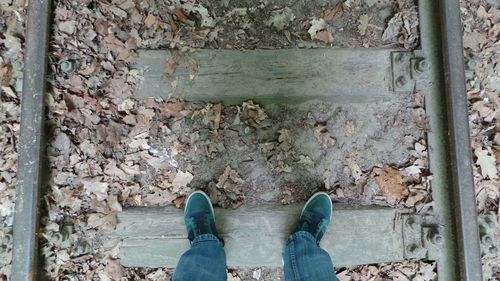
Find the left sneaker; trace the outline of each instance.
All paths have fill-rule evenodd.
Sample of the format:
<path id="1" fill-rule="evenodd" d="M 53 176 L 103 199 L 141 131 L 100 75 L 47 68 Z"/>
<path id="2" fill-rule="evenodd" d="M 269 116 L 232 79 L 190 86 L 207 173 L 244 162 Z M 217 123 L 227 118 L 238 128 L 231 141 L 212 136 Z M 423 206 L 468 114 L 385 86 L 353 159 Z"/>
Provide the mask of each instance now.
<path id="1" fill-rule="evenodd" d="M 308 200 L 303 209 L 300 217 L 298 226 L 296 231 L 306 231 L 313 235 L 318 244 L 327 230 L 332 217 L 332 209 L 333 205 L 331 199 L 327 193 L 321 192 L 317 192 Z"/>
<path id="2" fill-rule="evenodd" d="M 188 238 L 191 242 L 200 235 L 205 234 L 212 234 L 218 236 L 216 229 L 215 222 L 215 216 L 213 207 L 211 202 L 208 196 L 202 191 L 196 191 L 189 196 L 186 202 L 184 210 L 184 219 L 188 234 Z"/>

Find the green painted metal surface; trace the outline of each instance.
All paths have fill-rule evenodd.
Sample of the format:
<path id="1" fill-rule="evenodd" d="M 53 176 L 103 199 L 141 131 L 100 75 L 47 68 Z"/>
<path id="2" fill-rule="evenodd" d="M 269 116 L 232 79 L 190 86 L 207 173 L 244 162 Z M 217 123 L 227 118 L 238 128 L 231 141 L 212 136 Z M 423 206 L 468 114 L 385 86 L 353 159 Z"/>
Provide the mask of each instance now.
<path id="1" fill-rule="evenodd" d="M 453 5 L 454 0 L 433 1 L 429 0 L 419 0 L 419 6 L 422 53 L 429 63 L 428 82 L 417 84 L 417 88 L 425 93 L 425 105 L 429 124 L 431 129 L 428 133 L 428 137 L 430 169 L 433 176 L 431 183 L 434 206 L 434 213 L 441 228 L 443 238 L 443 246 L 434 258 L 438 261 L 438 280 L 465 280 L 469 281 L 482 280 L 479 250 L 479 240 L 475 210 L 475 204 L 473 186 L 471 181 L 466 188 L 464 183 L 456 182 L 453 175 L 460 177 L 464 180 L 470 179 L 471 174 L 470 155 L 470 146 L 463 146 L 464 139 L 460 145 L 464 150 L 462 155 L 464 163 L 460 164 L 463 174 L 458 174 L 456 162 L 463 160 L 453 158 L 453 148 L 456 144 L 456 139 L 450 138 L 451 134 L 449 125 L 456 121 L 460 121 L 460 126 L 467 126 L 467 120 L 453 120 L 451 115 L 454 110 L 451 104 L 447 104 L 446 88 L 451 87 L 450 83 L 464 83 L 464 81 L 446 81 L 444 62 L 449 59 L 444 51 L 442 39 L 446 29 L 446 20 L 440 10 L 444 6 Z M 450 36 L 462 36 L 460 31 L 450 29 Z M 462 48 L 456 48 L 462 61 Z M 468 139 L 468 131 L 461 138 Z M 467 101 L 464 91 L 463 93 L 463 102 Z M 459 14 L 457 9 L 457 15 L 453 16 L 455 22 Z M 463 67 L 463 65 L 455 65 L 455 67 Z M 469 163 L 464 166 L 465 162 Z"/>

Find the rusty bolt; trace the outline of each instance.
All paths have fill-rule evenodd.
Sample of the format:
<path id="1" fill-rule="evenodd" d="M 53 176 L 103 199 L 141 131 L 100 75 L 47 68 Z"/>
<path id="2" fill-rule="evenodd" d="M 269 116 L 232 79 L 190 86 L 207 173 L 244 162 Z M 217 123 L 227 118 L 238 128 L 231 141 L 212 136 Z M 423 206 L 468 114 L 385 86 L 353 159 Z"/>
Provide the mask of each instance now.
<path id="1" fill-rule="evenodd" d="M 478 62 L 472 58 L 468 60 L 466 64 L 466 68 L 469 70 L 475 70 L 478 66 Z"/>
<path id="2" fill-rule="evenodd" d="M 418 228 L 418 224 L 414 218 L 410 217 L 406 220 L 405 225 L 414 230 L 417 230 Z"/>
<path id="3" fill-rule="evenodd" d="M 493 242 L 492 238 L 491 237 L 491 236 L 485 234 L 485 236 L 484 234 L 481 238 L 482 243 L 486 245 L 491 245 Z"/>
<path id="4" fill-rule="evenodd" d="M 433 232 L 429 232 L 427 238 L 430 242 L 436 245 L 438 245 L 442 244 L 443 240 L 442 234 L 441 236 L 437 231 L 431 231 Z"/>
<path id="5" fill-rule="evenodd" d="M 414 69 L 418 72 L 422 72 L 426 71 L 429 67 L 429 66 L 428 62 L 424 59 L 421 59 L 415 62 Z"/>
<path id="6" fill-rule="evenodd" d="M 396 80 L 396 86 L 398 87 L 402 87 L 407 84 L 407 80 L 405 76 L 399 76 Z"/>
<path id="7" fill-rule="evenodd" d="M 21 72 L 23 70 L 24 64 L 22 60 L 16 60 L 12 65 L 14 69 L 15 70 L 19 72 Z"/>
<path id="8" fill-rule="evenodd" d="M 52 237 L 53 237 L 53 243 L 58 244 L 58 243 L 62 243 L 64 240 L 64 238 L 62 234 L 60 233 L 54 233 Z"/>
<path id="9" fill-rule="evenodd" d="M 72 60 L 64 60 L 60 62 L 59 66 L 62 72 L 68 74 L 69 74 L 75 71 L 75 62 Z"/>
<path id="10" fill-rule="evenodd" d="M 12 243 L 13 242 L 13 238 L 12 234 L 6 234 L 4 237 L 4 244 L 8 245 Z"/>
<path id="11" fill-rule="evenodd" d="M 407 252 L 412 255 L 416 255 L 419 251 L 419 247 L 420 248 L 417 244 L 411 243 L 413 244 L 409 244 L 406 248 Z"/>

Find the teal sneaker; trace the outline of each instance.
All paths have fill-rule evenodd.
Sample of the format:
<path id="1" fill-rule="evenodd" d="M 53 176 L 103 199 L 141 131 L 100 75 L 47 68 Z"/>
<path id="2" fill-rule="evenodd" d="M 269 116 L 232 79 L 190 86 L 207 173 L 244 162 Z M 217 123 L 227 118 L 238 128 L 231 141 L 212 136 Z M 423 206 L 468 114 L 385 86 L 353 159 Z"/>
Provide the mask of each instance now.
<path id="1" fill-rule="evenodd" d="M 215 216 L 213 207 L 211 202 L 208 196 L 202 191 L 196 191 L 189 196 L 186 202 L 184 210 L 184 219 L 188 234 L 188 238 L 191 242 L 200 235 L 205 234 L 212 234 L 218 236 L 216 229 L 215 222 Z"/>
<path id="2" fill-rule="evenodd" d="M 317 243 L 319 243 L 327 229 L 331 220 L 332 214 L 332 207 L 333 207 L 331 199 L 328 194 L 322 192 L 318 192 L 313 195 L 307 202 L 304 207 L 302 211 L 296 231 L 306 231 L 313 235 Z"/>

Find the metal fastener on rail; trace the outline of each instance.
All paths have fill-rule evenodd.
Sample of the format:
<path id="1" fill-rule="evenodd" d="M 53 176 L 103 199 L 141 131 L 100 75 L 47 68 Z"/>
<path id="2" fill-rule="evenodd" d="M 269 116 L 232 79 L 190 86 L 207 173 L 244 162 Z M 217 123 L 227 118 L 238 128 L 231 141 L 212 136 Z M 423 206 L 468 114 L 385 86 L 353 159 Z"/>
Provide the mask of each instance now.
<path id="1" fill-rule="evenodd" d="M 75 71 L 75 61 L 73 60 L 64 60 L 60 62 L 59 65 L 61 71 L 66 74 L 70 74 Z"/>
<path id="2" fill-rule="evenodd" d="M 418 224 L 414 218 L 413 217 L 409 217 L 406 221 L 405 223 L 406 225 L 407 226 L 413 230 L 417 230 L 419 225 Z"/>
<path id="3" fill-rule="evenodd" d="M 414 67 L 415 71 L 419 72 L 423 72 L 427 70 L 429 68 L 429 64 L 428 64 L 427 60 L 423 59 L 419 59 L 415 64 Z"/>
<path id="4" fill-rule="evenodd" d="M 407 252 L 411 254 L 411 255 L 415 255 L 419 253 L 420 248 L 417 244 L 413 244 L 413 243 L 409 245 L 406 248 Z"/>
<path id="5" fill-rule="evenodd" d="M 481 238 L 482 243 L 486 245 L 490 245 L 494 242 L 493 241 L 490 235 L 485 234 L 485 236 L 484 234 Z"/>
<path id="6" fill-rule="evenodd" d="M 402 87 L 407 84 L 407 80 L 405 76 L 399 76 L 396 81 L 396 86 L 401 87 Z"/>

